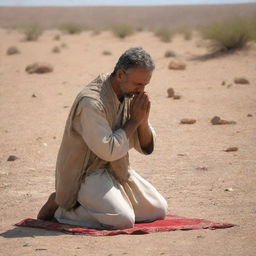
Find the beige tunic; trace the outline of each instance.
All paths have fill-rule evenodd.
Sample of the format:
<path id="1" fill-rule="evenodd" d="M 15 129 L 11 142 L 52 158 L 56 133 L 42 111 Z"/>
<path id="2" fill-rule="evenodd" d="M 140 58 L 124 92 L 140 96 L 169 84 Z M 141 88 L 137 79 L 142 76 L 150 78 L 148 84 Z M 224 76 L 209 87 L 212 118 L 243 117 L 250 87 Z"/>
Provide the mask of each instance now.
<path id="1" fill-rule="evenodd" d="M 129 172 L 130 176 L 128 180 L 121 183 L 115 178 L 107 167 L 103 166 L 96 170 L 88 171 L 85 178 L 80 187 L 77 200 L 80 204 L 78 208 L 68 211 L 59 207 L 55 213 L 55 217 L 59 222 L 95 228 L 127 228 L 132 227 L 135 221 L 149 221 L 157 219 L 164 218 L 167 211 L 167 204 L 165 200 L 153 186 L 144 179 L 129 166 Z M 141 153 L 147 154 L 152 152 L 145 152 L 140 146 L 135 136 L 128 140 L 125 131 L 121 128 L 117 129 L 113 132 L 103 112 L 99 109 L 95 103 L 94 99 L 84 98 L 79 103 L 78 110 L 80 113 L 79 118 L 74 120 L 74 128 L 83 138 L 85 142 L 92 152 L 99 157 L 107 162 L 111 162 L 121 158 L 126 155 L 130 148 L 134 148 Z M 116 119 L 116 127 L 120 127 L 120 122 L 122 121 L 122 112 L 124 109 L 124 101 L 122 105 L 116 97 L 115 101 L 118 106 L 118 111 Z M 150 124 L 153 137 L 153 144 L 155 140 L 155 133 Z"/>

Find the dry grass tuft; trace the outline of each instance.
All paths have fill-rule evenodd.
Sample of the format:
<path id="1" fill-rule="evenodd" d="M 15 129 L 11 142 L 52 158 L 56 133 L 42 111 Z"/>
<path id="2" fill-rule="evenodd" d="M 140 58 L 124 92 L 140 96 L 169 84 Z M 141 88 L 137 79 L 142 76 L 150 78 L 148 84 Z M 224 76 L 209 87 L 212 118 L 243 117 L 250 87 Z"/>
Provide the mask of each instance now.
<path id="1" fill-rule="evenodd" d="M 211 40 L 210 47 L 213 51 L 218 52 L 223 52 L 236 50 L 245 47 L 248 41 L 252 39 L 252 35 L 253 27 L 247 20 L 236 19 L 232 20 L 226 21 L 221 21 L 216 23 L 204 26 L 201 30 L 203 37 L 207 39 Z"/>
<path id="2" fill-rule="evenodd" d="M 62 31 L 67 34 L 78 34 L 82 32 L 84 30 L 86 30 L 84 29 L 86 28 L 81 25 L 76 23 L 70 22 L 69 23 L 65 23 L 63 24 L 59 27 L 61 31 Z"/>
<path id="3" fill-rule="evenodd" d="M 40 36 L 41 36 L 43 32 L 43 28 L 38 24 L 34 23 L 35 24 L 30 24 L 22 25 L 20 28 L 20 30 L 24 33 L 25 37 L 25 41 L 37 41 Z"/>
<path id="4" fill-rule="evenodd" d="M 162 42 L 170 42 L 174 34 L 174 31 L 169 27 L 160 27 L 162 28 L 158 28 L 155 32 L 155 36 L 159 37 Z"/>
<path id="5" fill-rule="evenodd" d="M 111 29 L 115 36 L 116 36 L 122 39 L 133 34 L 134 32 L 134 28 L 131 26 L 127 24 L 121 24 L 113 26 L 112 27 Z"/>

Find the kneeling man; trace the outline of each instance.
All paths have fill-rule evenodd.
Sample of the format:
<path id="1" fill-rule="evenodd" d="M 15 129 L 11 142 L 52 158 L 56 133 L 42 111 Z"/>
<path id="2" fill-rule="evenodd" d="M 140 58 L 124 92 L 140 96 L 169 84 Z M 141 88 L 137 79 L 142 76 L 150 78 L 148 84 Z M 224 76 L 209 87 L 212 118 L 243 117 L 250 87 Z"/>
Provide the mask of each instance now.
<path id="1" fill-rule="evenodd" d="M 160 193 L 147 181 L 131 168 L 129 161 L 128 151 L 132 148 L 145 155 L 152 154 L 154 147 L 155 133 L 149 122 L 150 104 L 149 97 L 144 88 L 149 84 L 155 66 L 149 54 L 141 48 L 130 48 L 122 54 L 111 74 L 102 74 L 89 84 L 85 86 L 75 99 L 66 122 L 64 133 L 58 155 L 56 166 L 56 192 L 52 193 L 48 200 L 38 214 L 38 219 L 50 219 L 54 216 L 59 222 L 99 229 L 123 229 L 133 227 L 135 222 L 147 222 L 165 218 L 167 211 L 167 203 Z"/>

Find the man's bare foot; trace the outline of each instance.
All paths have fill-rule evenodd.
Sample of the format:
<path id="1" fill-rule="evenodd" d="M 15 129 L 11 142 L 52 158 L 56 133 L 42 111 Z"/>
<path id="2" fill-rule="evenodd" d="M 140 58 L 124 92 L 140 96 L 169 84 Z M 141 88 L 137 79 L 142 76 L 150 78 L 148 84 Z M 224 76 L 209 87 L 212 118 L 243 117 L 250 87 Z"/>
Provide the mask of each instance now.
<path id="1" fill-rule="evenodd" d="M 54 216 L 54 214 L 58 207 L 57 203 L 55 201 L 55 197 L 56 193 L 54 191 L 49 197 L 47 201 L 42 207 L 39 212 L 37 216 L 37 219 L 46 220 L 51 220 Z"/>

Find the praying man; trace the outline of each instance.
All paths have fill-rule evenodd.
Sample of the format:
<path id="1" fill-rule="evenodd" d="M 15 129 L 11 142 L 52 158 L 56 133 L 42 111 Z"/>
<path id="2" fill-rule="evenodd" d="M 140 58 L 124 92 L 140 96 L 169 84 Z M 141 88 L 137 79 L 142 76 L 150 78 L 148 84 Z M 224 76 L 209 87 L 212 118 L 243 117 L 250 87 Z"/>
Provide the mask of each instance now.
<path id="1" fill-rule="evenodd" d="M 167 202 L 155 187 L 138 174 L 130 165 L 128 151 L 134 147 L 141 154 L 148 155 L 153 153 L 156 133 L 149 122 L 150 100 L 145 90 L 150 81 L 155 66 L 149 54 L 141 47 L 127 49 L 120 57 L 112 73 L 108 74 L 102 74 L 83 88 L 77 96 L 71 108 L 66 124 L 56 163 L 55 192 L 51 194 L 48 200 L 39 212 L 37 218 L 47 220 L 55 218 L 58 222 L 98 229 L 121 229 L 132 228 L 135 222 L 148 222 L 160 219 L 164 219 L 167 213 Z"/>

